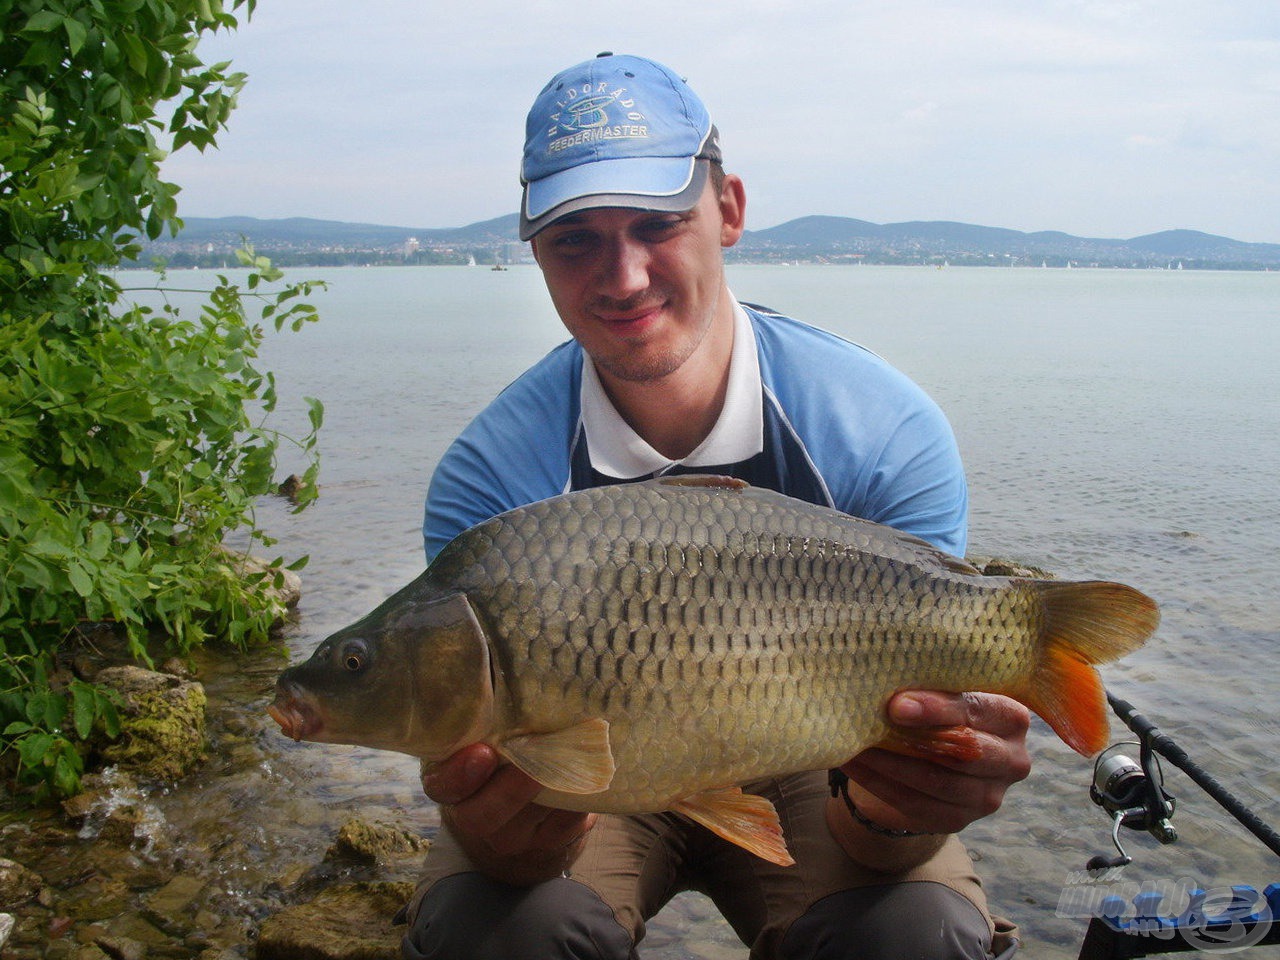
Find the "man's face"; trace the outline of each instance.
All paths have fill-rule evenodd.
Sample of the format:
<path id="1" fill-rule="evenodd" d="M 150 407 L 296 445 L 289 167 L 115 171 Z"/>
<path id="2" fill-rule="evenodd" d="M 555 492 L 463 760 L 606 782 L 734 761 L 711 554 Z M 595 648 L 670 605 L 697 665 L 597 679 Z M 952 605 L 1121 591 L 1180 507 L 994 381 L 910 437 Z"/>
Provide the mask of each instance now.
<path id="1" fill-rule="evenodd" d="M 724 287 L 721 248 L 735 243 L 742 233 L 742 190 L 737 177 L 728 177 L 720 198 L 709 184 L 695 208 L 683 213 L 648 212 L 621 208 L 604 208 L 568 215 L 545 228 L 533 240 L 533 249 L 556 309 L 569 331 L 591 357 L 603 377 L 629 381 L 656 381 L 679 369 L 700 346 L 718 312 L 732 310 L 721 294 Z"/>

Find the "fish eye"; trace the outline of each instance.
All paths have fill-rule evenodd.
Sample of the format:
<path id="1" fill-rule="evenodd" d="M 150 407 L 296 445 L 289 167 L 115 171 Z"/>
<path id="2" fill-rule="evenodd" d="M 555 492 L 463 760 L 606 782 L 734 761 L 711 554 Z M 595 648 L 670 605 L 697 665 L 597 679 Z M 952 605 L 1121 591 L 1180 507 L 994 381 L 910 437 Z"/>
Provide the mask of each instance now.
<path id="1" fill-rule="evenodd" d="M 364 669 L 368 660 L 368 653 L 367 648 L 363 641 L 353 640 L 347 642 L 341 650 L 340 659 L 343 667 L 350 673 L 358 673 Z"/>

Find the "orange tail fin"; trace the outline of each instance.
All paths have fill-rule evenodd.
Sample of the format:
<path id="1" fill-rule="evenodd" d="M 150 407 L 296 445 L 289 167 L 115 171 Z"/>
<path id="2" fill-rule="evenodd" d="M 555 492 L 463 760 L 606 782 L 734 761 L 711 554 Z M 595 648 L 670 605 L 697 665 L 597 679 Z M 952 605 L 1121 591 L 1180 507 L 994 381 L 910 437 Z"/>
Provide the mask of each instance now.
<path id="1" fill-rule="evenodd" d="M 1109 734 L 1104 689 L 1093 664 L 1111 661 L 1139 648 L 1154 632 L 1160 619 L 1157 604 L 1141 592 L 1122 584 L 1097 581 L 1069 583 L 1030 581 L 1041 597 L 1044 616 L 1042 659 L 1033 671 L 1028 688 L 1015 696 L 1044 719 L 1070 747 L 1087 756 L 1105 748 Z"/>

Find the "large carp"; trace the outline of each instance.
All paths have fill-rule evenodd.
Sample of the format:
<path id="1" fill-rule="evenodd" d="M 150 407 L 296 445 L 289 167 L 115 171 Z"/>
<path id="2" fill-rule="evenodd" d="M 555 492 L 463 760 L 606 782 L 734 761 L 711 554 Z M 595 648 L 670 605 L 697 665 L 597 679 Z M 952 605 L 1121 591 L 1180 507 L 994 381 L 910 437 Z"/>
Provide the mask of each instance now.
<path id="1" fill-rule="evenodd" d="M 436 762 L 473 742 L 485 742 L 544 786 L 538 802 L 567 809 L 625 813 L 675 810 L 774 862 L 791 863 L 772 805 L 735 787 L 759 778 L 838 766 L 868 746 L 893 740 L 884 705 L 899 690 L 993 691 L 1014 697 L 1045 719 L 1070 747 L 1087 754 L 1105 747 L 1108 730 L 1102 686 L 1092 664 L 1112 660 L 1139 647 L 1158 625 L 1158 610 L 1149 598 L 1124 584 L 983 577 L 968 563 L 898 531 L 725 478 L 685 477 L 584 490 L 514 509 L 468 529 L 447 545 L 421 576 L 362 619 L 322 641 L 310 659 L 283 672 L 270 713 L 291 738 L 389 748 Z M 939 749 L 963 756 L 965 731 L 953 731 Z"/>

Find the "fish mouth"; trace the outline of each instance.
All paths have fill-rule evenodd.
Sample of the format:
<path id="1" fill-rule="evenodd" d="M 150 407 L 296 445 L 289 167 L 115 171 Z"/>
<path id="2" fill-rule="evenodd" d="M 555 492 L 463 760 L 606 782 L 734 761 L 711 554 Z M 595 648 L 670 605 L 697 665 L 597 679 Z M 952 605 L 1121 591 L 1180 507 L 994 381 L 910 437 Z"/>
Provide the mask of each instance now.
<path id="1" fill-rule="evenodd" d="M 267 707 L 267 712 L 280 727 L 283 734 L 296 741 L 309 740 L 316 740 L 323 725 L 317 713 L 296 688 L 280 685 L 277 690 L 275 701 Z"/>

